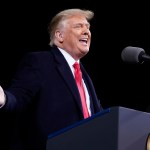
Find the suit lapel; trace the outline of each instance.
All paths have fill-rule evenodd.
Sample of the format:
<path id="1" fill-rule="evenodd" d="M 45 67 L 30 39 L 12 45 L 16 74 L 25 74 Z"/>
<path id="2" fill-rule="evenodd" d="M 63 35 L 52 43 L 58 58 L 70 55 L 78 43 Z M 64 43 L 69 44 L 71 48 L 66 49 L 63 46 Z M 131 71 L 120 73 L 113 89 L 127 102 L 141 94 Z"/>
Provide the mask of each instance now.
<path id="1" fill-rule="evenodd" d="M 82 109 L 81 102 L 79 94 L 76 83 L 74 79 L 73 75 L 67 62 L 64 57 L 58 49 L 59 48 L 54 47 L 53 49 L 52 47 L 52 52 L 57 63 L 57 65 L 56 65 L 58 70 L 60 74 L 64 80 L 64 81 L 68 87 L 76 101 L 78 106 L 79 106 L 80 111 L 82 112 Z"/>

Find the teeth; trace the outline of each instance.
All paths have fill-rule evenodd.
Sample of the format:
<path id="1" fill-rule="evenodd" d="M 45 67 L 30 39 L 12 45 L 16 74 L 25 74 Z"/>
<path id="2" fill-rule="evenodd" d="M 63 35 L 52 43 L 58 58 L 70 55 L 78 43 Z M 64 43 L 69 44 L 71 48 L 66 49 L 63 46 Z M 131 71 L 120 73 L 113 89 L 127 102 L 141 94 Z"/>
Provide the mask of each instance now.
<path id="1" fill-rule="evenodd" d="M 81 40 L 87 41 L 87 39 L 83 39 Z"/>

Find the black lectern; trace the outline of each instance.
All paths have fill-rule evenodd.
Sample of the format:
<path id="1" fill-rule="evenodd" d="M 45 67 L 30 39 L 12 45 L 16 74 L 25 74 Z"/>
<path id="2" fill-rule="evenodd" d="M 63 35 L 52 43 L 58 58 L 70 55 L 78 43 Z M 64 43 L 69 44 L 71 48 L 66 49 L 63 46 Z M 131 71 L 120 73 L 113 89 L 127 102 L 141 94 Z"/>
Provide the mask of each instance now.
<path id="1" fill-rule="evenodd" d="M 146 150 L 146 146 L 147 138 L 150 132 L 150 113 L 148 113 L 140 111 L 122 107 L 113 107 L 106 109 L 85 120 L 73 125 L 68 127 L 53 134 L 49 135 L 47 142 L 46 149 L 47 150 Z"/>

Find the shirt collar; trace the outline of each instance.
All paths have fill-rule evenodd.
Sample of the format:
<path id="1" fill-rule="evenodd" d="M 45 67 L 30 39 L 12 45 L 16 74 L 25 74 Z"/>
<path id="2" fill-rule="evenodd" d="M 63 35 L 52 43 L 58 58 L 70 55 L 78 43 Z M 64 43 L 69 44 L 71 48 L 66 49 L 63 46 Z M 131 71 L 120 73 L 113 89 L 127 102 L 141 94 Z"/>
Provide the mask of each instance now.
<path id="1" fill-rule="evenodd" d="M 78 61 L 74 60 L 74 58 L 68 53 L 64 50 L 58 47 L 58 48 L 65 58 L 71 68 L 75 62 L 78 62 L 79 64 L 79 59 Z"/>

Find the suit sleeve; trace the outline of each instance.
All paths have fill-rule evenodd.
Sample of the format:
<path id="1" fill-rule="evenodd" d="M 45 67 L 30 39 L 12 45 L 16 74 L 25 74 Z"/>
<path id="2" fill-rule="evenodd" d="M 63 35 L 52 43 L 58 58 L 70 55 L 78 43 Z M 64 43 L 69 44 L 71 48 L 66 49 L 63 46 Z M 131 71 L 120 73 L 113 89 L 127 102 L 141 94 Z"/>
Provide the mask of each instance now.
<path id="1" fill-rule="evenodd" d="M 4 91 L 6 95 L 6 103 L 4 107 L 2 108 L 8 111 L 22 111 L 28 107 L 31 103 L 33 99 L 33 98 L 38 92 L 40 88 L 41 84 L 41 80 L 40 71 L 39 67 L 40 65 L 36 56 L 34 53 L 28 53 L 22 60 L 12 80 L 10 87 L 6 90 Z"/>

